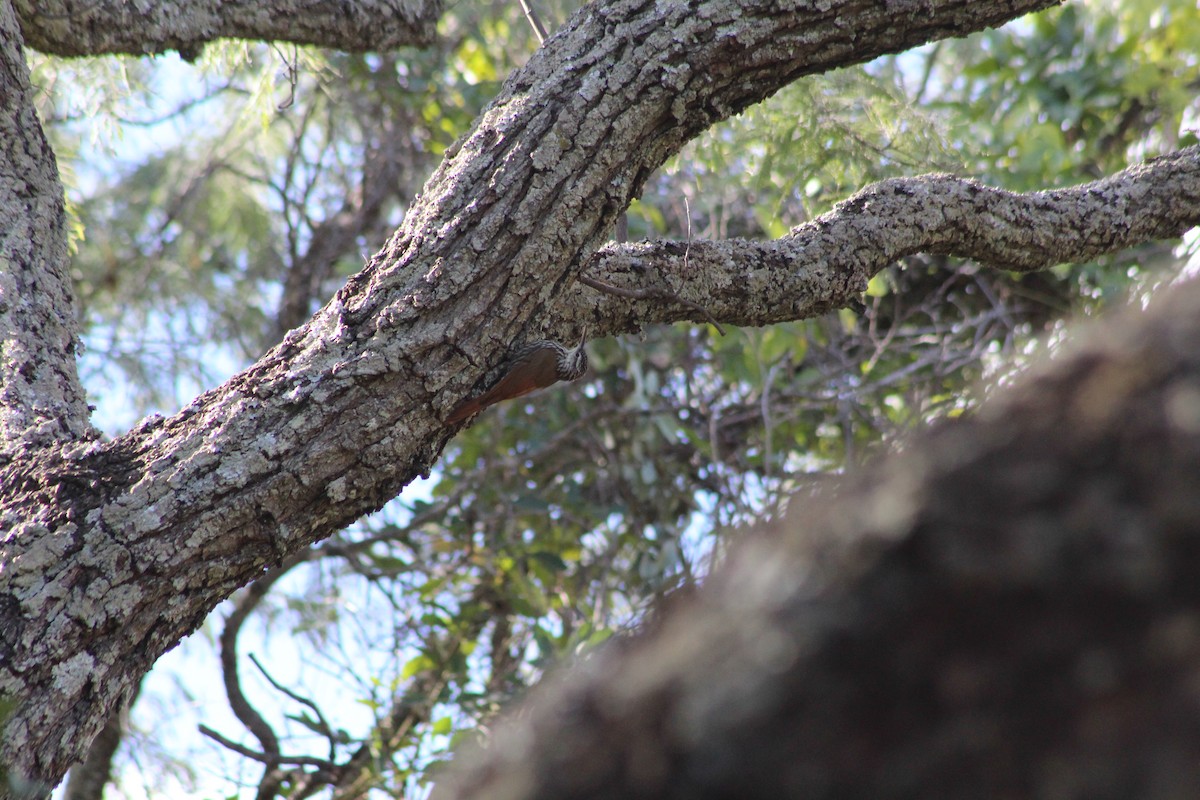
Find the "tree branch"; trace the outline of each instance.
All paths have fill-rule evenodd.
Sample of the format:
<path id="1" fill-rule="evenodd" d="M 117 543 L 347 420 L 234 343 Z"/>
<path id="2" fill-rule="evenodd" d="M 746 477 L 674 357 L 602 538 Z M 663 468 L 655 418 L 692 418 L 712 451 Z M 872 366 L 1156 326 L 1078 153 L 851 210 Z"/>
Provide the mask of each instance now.
<path id="1" fill-rule="evenodd" d="M 214 730 L 204 725 L 199 725 L 199 732 L 227 748 L 241 755 L 263 764 L 269 768 L 279 767 L 285 765 L 310 766 L 327 772 L 331 772 L 336 769 L 336 765 L 325 759 L 308 756 L 289 756 L 274 752 L 270 753 L 259 752 L 238 743 L 226 737 Z"/>
<path id="2" fill-rule="evenodd" d="M 540 20 L 536 12 L 528 0 L 520 0 L 520 4 L 524 14 L 532 29 L 539 44 L 544 44 L 547 37 L 547 32 Z"/>
<path id="3" fill-rule="evenodd" d="M 600 281 L 626 294 L 573 286 L 561 296 L 559 312 L 564 319 L 584 319 L 593 314 L 609 322 L 609 333 L 635 331 L 648 324 L 715 320 L 741 326 L 757 326 L 812 317 L 855 301 L 874 274 L 903 257 L 921 252 L 971 258 L 998 269 L 1033 271 L 1068 262 L 1080 262 L 1149 241 L 1174 238 L 1200 223 L 1200 146 L 1194 146 L 1131 167 L 1108 178 L 1065 189 L 1016 194 L 945 174 L 886 180 L 865 189 L 826 214 L 775 241 L 663 241 L 605 246 L 590 259 L 579 282 Z M 656 294 L 636 294 L 653 290 L 676 294 L 682 304 Z"/>
<path id="4" fill-rule="evenodd" d="M 404 187 L 417 184 L 414 174 L 415 156 L 421 145 L 412 138 L 410 128 L 416 122 L 395 109 L 386 109 L 379 103 L 361 112 L 377 119 L 374 124 L 378 139 L 366 142 L 363 158 L 364 169 L 360 185 L 346 194 L 342 207 L 321 222 L 314 223 L 304 252 L 296 256 L 287 270 L 273 330 L 275 342 L 289 330 L 303 324 L 311 315 L 317 303 L 326 299 L 327 283 L 339 258 L 356 250 L 353 245 L 357 238 L 379 226 L 390 199 L 408 199 Z M 384 67 L 379 72 L 391 76 L 395 58 L 383 54 Z"/>
<path id="5" fill-rule="evenodd" d="M 64 197 L 54 157 L 34 109 L 29 75 L 20 45 L 21 36 L 10 4 L 0 3 L 0 116 L 0 465 L 24 449 L 53 442 L 85 439 L 93 435 L 84 393 L 76 373 L 75 355 L 80 345 L 67 264 Z"/>
<path id="6" fill-rule="evenodd" d="M 276 582 L 307 558 L 311 551 L 301 551 L 290 557 L 287 562 L 269 570 L 251 584 L 237 597 L 232 611 L 226 619 L 219 638 L 219 652 L 223 682 L 230 709 L 237 718 L 258 741 L 261 748 L 261 758 L 255 757 L 267 765 L 259 784 L 270 791 L 260 791 L 260 795 L 273 797 L 282 779 L 277 769 L 281 762 L 279 740 L 274 730 L 247 698 L 241 687 L 238 651 L 239 638 L 242 627 Z M 227 740 L 205 729 L 201 731 L 224 744 Z"/>
<path id="7" fill-rule="evenodd" d="M 177 0 L 148 3 L 130 3 L 123 0 L 15 0 L 26 44 L 36 50 L 62 56 L 82 56 L 120 53 L 140 56 L 175 49 L 191 61 L 198 56 L 204 45 L 222 38 L 294 42 L 352 51 L 387 50 L 406 45 L 424 46 L 433 42 L 442 8 L 441 0 L 360 0 L 350 3 L 333 0 L 270 0 L 266 2 L 228 2 L 224 0 Z"/>

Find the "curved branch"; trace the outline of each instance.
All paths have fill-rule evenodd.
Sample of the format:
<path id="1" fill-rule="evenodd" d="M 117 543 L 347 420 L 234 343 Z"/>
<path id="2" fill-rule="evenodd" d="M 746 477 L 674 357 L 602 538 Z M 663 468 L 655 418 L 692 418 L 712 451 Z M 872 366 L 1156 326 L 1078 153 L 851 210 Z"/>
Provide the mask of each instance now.
<path id="1" fill-rule="evenodd" d="M 441 0 L 360 0 L 350 3 L 333 0 L 271 0 L 267 2 L 228 2 L 224 0 L 177 0 L 134 4 L 123 0 L 15 0 L 26 44 L 36 50 L 62 56 L 83 56 L 120 53 L 140 56 L 174 49 L 190 60 L 198 56 L 204 45 L 222 38 L 294 42 L 352 51 L 387 50 L 406 45 L 427 45 L 433 42 L 442 8 Z"/>
<path id="2" fill-rule="evenodd" d="M 219 650 L 224 684 L 232 712 L 259 741 L 264 753 L 275 756 L 279 753 L 278 738 L 271 727 L 249 702 L 242 691 L 238 661 L 238 640 L 241 628 L 274 584 L 300 561 L 272 570 L 253 583 L 238 598 L 232 611 L 226 619 L 219 638 Z"/>
<path id="3" fill-rule="evenodd" d="M 287 765 L 310 766 L 326 772 L 331 772 L 336 769 L 336 765 L 326 759 L 300 755 L 296 756 L 284 755 L 277 752 L 259 752 L 234 741 L 205 725 L 200 725 L 199 730 L 201 734 L 215 741 L 228 749 L 254 761 L 264 764 L 269 772 L 277 767 Z M 273 794 L 266 794 L 267 797 L 273 797 Z"/>
<path id="4" fill-rule="evenodd" d="M 282 779 L 276 768 L 285 763 L 299 763 L 282 757 L 276 732 L 249 701 L 242 690 L 238 660 L 238 641 L 243 625 L 276 583 L 296 566 L 307 560 L 312 551 L 305 550 L 297 553 L 253 582 L 237 599 L 231 612 L 226 619 L 219 638 L 219 653 L 223 680 L 230 709 L 238 719 L 258 740 L 262 751 L 255 758 L 266 765 L 260 787 L 260 796 L 273 797 Z M 201 732 L 228 746 L 228 740 L 201 725 Z M 246 754 L 241 748 L 237 751 Z"/>
<path id="5" fill-rule="evenodd" d="M 856 301 L 873 275 L 903 257 L 920 252 L 971 258 L 998 269 L 1033 271 L 1064 263 L 1083 261 L 1149 241 L 1174 238 L 1200 223 L 1200 146 L 1193 146 L 1134 166 L 1104 179 L 1065 189 L 1017 194 L 946 174 L 886 180 L 865 189 L 826 214 L 771 243 L 742 240 L 674 242 L 664 241 L 606 246 L 588 261 L 580 284 L 591 278 L 625 291 L 625 296 L 576 285 L 562 295 L 559 308 L 564 319 L 581 319 L 596 313 L 612 326 L 609 332 L 633 331 L 647 324 L 714 319 L 736 325 L 757 326 L 811 317 Z M 672 293 L 684 302 L 670 303 Z"/>

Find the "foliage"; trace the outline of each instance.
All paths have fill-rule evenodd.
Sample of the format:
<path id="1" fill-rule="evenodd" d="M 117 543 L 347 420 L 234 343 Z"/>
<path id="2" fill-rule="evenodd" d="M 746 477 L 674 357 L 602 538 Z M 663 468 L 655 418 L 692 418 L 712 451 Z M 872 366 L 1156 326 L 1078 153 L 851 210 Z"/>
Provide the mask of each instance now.
<path id="1" fill-rule="evenodd" d="M 1089 313 L 1139 280 L 1164 251 L 1149 247 L 1067 270 L 1017 277 L 939 258 L 914 257 L 875 278 L 860 308 L 758 331 L 679 326 L 590 343 L 593 371 L 579 383 L 491 410 L 448 446 L 437 478 L 264 578 L 260 593 L 243 593 L 210 625 L 263 656 L 259 687 L 252 700 L 298 751 L 359 767 L 368 784 L 407 793 L 426 782 L 450 745 L 486 730 L 487 721 L 552 665 L 582 657 L 599 642 L 652 618 L 658 601 L 701 580 L 741 522 L 776 513 L 796 490 L 823 491 L 826 478 L 937 416 L 968 411 L 978 379 L 1019 360 L 1027 341 L 1075 310 Z M 34 66 L 81 230 L 74 270 L 89 347 L 84 373 L 112 428 L 129 425 L 145 410 L 165 409 L 248 362 L 321 302 L 386 238 L 433 165 L 536 44 L 514 5 L 467 5 L 449 11 L 439 49 L 362 56 L 242 45 L 210 50 L 199 70 L 163 60 L 40 61 Z M 1115 171 L 1133 159 L 1188 143 L 1197 112 L 1193 56 L 1200 48 L 1200 13 L 1193 3 L 1131 1 L 1068 6 L 986 34 L 798 82 L 769 102 L 703 135 L 653 179 L 628 219 L 631 237 L 778 237 L 874 179 L 937 170 L 957 171 L 1015 190 L 1067 185 Z M 303 770 L 295 769 L 276 788 L 302 795 Z M 570 6 L 546 8 L 545 20 L 563 20 Z"/>

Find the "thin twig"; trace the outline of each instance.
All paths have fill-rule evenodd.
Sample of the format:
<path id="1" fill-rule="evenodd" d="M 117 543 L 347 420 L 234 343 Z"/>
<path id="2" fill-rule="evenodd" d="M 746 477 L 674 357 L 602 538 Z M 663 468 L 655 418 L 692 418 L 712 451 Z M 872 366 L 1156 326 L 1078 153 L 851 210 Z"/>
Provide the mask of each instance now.
<path id="1" fill-rule="evenodd" d="M 685 208 L 686 230 L 686 246 L 684 260 L 685 272 L 688 265 L 688 257 L 690 253 L 690 247 L 692 239 L 692 220 L 690 210 L 690 201 L 685 194 L 683 197 Z"/>
<path id="2" fill-rule="evenodd" d="M 580 275 L 577 280 L 596 290 L 634 300 L 659 299 L 674 302 L 697 311 L 704 316 L 705 320 L 714 326 L 722 337 L 726 335 L 725 330 L 706 308 L 694 302 L 681 297 L 676 292 L 662 288 L 649 288 L 637 290 L 625 289 L 585 275 Z M 684 197 L 685 209 L 687 220 L 687 243 L 684 256 L 684 272 L 687 273 L 692 233 L 690 206 L 686 197 Z M 624 240 L 623 225 L 619 224 L 625 219 L 623 214 L 619 221 L 617 232 L 619 243 Z"/>
<path id="3" fill-rule="evenodd" d="M 292 106 L 295 101 L 298 82 L 299 65 L 298 48 L 292 44 L 292 58 L 289 58 L 277 44 L 272 44 L 272 47 L 283 62 L 286 67 L 286 73 L 290 91 L 288 98 L 276 106 L 276 112 L 283 112 Z"/>
<path id="4" fill-rule="evenodd" d="M 540 45 L 544 43 L 547 37 L 547 33 L 531 4 L 528 0 L 519 0 L 522 9 L 533 30 L 536 37 Z"/>
<path id="5" fill-rule="evenodd" d="M 325 770 L 332 771 L 337 769 L 337 765 L 327 760 L 309 756 L 287 756 L 280 754 L 270 754 L 259 752 L 231 740 L 205 725 L 201 724 L 198 730 L 204 735 L 216 741 L 227 748 L 246 757 L 269 766 L 276 766 L 286 764 L 300 766 L 310 766 Z"/>
<path id="6" fill-rule="evenodd" d="M 294 691 L 281 684 L 272 677 L 255 655 L 251 653 L 248 657 L 268 682 L 278 691 L 284 694 L 293 700 L 311 709 L 315 715 L 321 732 L 330 742 L 330 759 L 335 756 L 336 738 L 331 727 L 318 706 L 311 700 L 300 695 Z"/>

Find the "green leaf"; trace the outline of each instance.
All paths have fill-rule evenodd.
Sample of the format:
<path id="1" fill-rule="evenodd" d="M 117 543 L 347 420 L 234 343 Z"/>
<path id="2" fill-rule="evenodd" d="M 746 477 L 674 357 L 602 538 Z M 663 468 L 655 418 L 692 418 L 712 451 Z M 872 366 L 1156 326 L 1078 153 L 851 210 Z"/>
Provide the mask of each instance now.
<path id="1" fill-rule="evenodd" d="M 420 673 L 432 670 L 436 667 L 436 662 L 425 654 L 421 654 L 406 662 L 401 670 L 400 675 L 401 680 L 406 680 Z"/>

